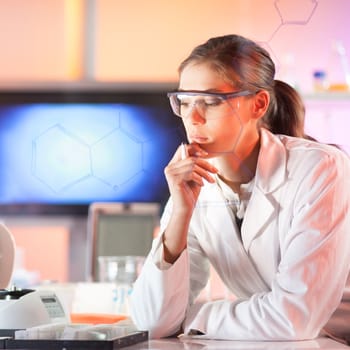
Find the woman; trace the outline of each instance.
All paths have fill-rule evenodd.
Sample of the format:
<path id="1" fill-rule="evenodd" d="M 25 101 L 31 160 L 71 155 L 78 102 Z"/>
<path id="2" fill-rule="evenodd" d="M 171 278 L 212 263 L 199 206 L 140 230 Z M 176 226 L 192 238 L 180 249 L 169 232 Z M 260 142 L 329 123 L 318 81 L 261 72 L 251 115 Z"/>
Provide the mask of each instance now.
<path id="1" fill-rule="evenodd" d="M 261 126 L 273 108 L 275 115 L 289 112 L 281 98 L 275 98 L 275 67 L 268 53 L 254 42 L 237 35 L 229 35 L 211 39 L 195 48 L 190 55 L 179 67 L 179 90 L 168 94 L 174 113 L 182 118 L 189 143 L 177 150 L 164 171 L 171 195 L 161 219 L 161 234 L 155 240 L 142 272 L 135 284 L 131 302 L 131 316 L 138 328 L 149 330 L 151 338 L 171 336 L 180 333 L 200 335 L 204 338 L 242 340 L 298 340 L 316 338 L 325 326 L 332 330 L 332 315 L 342 301 L 350 297 L 345 293 L 350 263 L 350 218 L 348 214 L 350 197 L 350 166 L 346 155 L 336 148 L 299 138 L 273 134 Z M 211 263 L 230 291 L 237 296 L 236 300 L 218 300 L 200 304 L 194 301 L 207 282 Z"/>

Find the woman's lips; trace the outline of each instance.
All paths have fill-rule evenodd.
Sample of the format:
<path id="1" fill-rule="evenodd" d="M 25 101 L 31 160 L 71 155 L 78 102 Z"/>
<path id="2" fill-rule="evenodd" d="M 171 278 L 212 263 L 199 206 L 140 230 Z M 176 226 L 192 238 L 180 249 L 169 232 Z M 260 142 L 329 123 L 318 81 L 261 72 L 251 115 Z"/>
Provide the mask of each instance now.
<path id="1" fill-rule="evenodd" d="M 189 138 L 192 143 L 199 143 L 197 144 L 205 143 L 209 140 L 208 139 L 207 137 L 199 136 L 190 136 Z"/>

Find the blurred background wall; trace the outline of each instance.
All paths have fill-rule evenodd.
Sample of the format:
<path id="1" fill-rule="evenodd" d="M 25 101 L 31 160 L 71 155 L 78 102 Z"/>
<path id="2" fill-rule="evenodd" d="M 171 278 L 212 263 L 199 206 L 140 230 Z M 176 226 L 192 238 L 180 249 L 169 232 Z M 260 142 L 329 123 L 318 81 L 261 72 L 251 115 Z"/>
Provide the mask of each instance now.
<path id="1" fill-rule="evenodd" d="M 194 46 L 213 36 L 231 33 L 237 33 L 251 38 L 265 45 L 275 59 L 279 76 L 290 80 L 304 92 L 312 91 L 312 76 L 315 69 L 327 69 L 334 42 L 341 42 L 346 50 L 350 50 L 349 22 L 350 2 L 346 0 L 178 0 L 171 1 L 153 0 L 15 0 L 1 0 L 0 5 L 0 85 L 5 86 L 16 83 L 90 81 L 111 82 L 167 82 L 177 80 L 176 70 L 179 63 Z M 342 67 L 331 67 L 336 70 Z"/>

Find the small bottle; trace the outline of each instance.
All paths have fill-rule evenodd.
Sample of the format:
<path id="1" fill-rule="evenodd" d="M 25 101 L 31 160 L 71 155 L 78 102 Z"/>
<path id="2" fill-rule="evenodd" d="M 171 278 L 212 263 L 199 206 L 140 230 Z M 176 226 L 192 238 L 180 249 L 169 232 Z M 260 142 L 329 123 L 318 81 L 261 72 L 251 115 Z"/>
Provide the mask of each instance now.
<path id="1" fill-rule="evenodd" d="M 319 92 L 323 92 L 327 90 L 326 72 L 322 70 L 317 70 L 313 72 L 313 86 L 314 92 L 318 93 Z"/>

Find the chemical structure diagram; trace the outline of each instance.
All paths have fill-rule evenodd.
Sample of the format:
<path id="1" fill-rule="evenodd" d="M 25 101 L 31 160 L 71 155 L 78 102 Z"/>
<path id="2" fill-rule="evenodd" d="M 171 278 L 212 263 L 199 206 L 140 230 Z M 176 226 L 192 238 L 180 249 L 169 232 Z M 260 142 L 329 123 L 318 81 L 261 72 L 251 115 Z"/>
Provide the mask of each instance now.
<path id="1" fill-rule="evenodd" d="M 277 14 L 276 22 L 274 21 L 265 28 L 265 36 L 263 40 L 258 40 L 259 44 L 263 46 L 270 53 L 273 58 L 277 68 L 278 69 L 280 65 L 280 61 L 279 57 L 275 54 L 271 44 L 271 42 L 274 38 L 281 30 L 284 26 L 306 26 L 310 21 L 315 13 L 317 9 L 319 0 L 300 0 L 296 1 L 290 0 L 274 0 L 271 4 L 271 10 Z"/>

